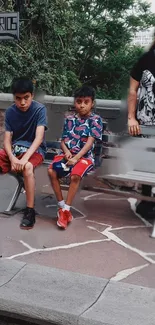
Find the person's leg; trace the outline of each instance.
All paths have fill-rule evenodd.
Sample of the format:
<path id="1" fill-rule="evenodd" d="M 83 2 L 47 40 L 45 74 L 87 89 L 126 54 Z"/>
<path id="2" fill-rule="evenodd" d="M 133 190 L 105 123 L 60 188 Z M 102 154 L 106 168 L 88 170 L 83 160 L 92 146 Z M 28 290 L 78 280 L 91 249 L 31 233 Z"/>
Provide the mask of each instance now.
<path id="1" fill-rule="evenodd" d="M 73 217 L 70 211 L 70 207 L 72 202 L 79 187 L 80 181 L 81 181 L 81 177 L 77 175 L 72 175 L 71 178 L 71 180 L 67 196 L 66 202 L 64 205 L 64 207 L 59 209 L 58 212 L 57 217 L 58 215 L 57 225 L 62 228 L 65 229 L 67 228 L 68 223 L 70 223 L 73 219 Z M 57 199 L 59 198 L 60 200 L 60 196 L 57 195 Z M 56 190 L 55 192 L 56 195 Z M 56 187 L 54 188 L 56 189 Z M 61 189 L 60 190 L 61 192 Z M 58 195 L 58 192 L 57 193 Z"/>
<path id="2" fill-rule="evenodd" d="M 51 164 L 48 169 L 48 173 L 52 187 L 54 191 L 56 198 L 58 202 L 58 206 L 59 208 L 63 208 L 64 204 L 63 196 L 62 193 L 60 185 L 59 179 L 55 170 L 53 170 L 53 163 L 60 162 L 64 157 L 64 155 L 58 155 L 56 156 L 55 156 Z"/>
<path id="3" fill-rule="evenodd" d="M 77 175 L 71 175 L 71 180 L 68 192 L 66 201 L 66 205 L 71 206 L 71 205 L 76 194 L 78 190 L 80 184 L 81 178 L 81 176 Z"/>
<path id="4" fill-rule="evenodd" d="M 71 179 L 69 188 L 68 192 L 67 197 L 64 208 L 62 210 L 61 220 L 60 221 L 58 220 L 57 224 L 65 229 L 67 228 L 67 224 L 71 222 L 73 219 L 73 217 L 70 211 L 70 208 L 72 204 L 74 198 L 79 188 L 80 183 L 83 176 L 87 174 L 89 171 L 93 169 L 93 165 L 91 160 L 89 159 L 81 158 L 78 162 L 73 168 L 71 172 Z"/>
<path id="5" fill-rule="evenodd" d="M 147 218 L 151 218 L 152 214 L 154 217 L 155 211 L 155 203 L 153 202 L 151 202 L 143 200 L 139 202 L 136 208 L 136 212 L 142 216 L 143 217 L 147 219 Z M 142 192 L 141 190 L 142 195 L 147 196 L 151 196 L 152 187 L 149 185 L 142 185 Z"/>
<path id="6" fill-rule="evenodd" d="M 74 198 L 78 190 L 80 183 L 81 179 L 90 171 L 94 168 L 94 167 L 91 160 L 86 158 L 81 158 L 78 162 L 73 168 L 71 172 L 71 180 L 69 189 L 66 201 L 66 204 L 70 206 L 71 205 Z"/>
<path id="7" fill-rule="evenodd" d="M 28 162 L 25 166 L 23 173 L 24 180 L 24 184 L 26 193 L 26 197 L 27 207 L 32 208 L 34 208 L 35 185 L 34 168 L 31 162 Z"/>
<path id="8" fill-rule="evenodd" d="M 29 161 L 25 166 L 23 173 L 24 181 L 24 185 L 26 193 L 26 200 L 27 206 L 21 223 L 20 226 L 21 229 L 30 229 L 34 226 L 35 220 L 34 200 L 35 198 L 35 183 L 34 168 L 40 165 L 43 161 L 43 156 L 38 153 L 34 153 L 29 160 Z"/>
<path id="9" fill-rule="evenodd" d="M 151 196 L 151 192 L 152 188 L 150 185 L 142 185 L 142 194 L 146 196 Z"/>
<path id="10" fill-rule="evenodd" d="M 153 215 L 154 215 L 155 205 L 155 203 L 153 202 L 151 202 L 143 200 L 139 202 L 136 207 L 136 212 L 142 216 L 143 217 L 147 219 L 151 213 L 153 211 Z M 145 196 L 151 196 L 152 187 L 149 185 L 143 184 L 142 187 L 141 194 Z M 144 137 L 140 135 L 139 135 L 138 137 Z"/>
<path id="11" fill-rule="evenodd" d="M 56 198 L 58 202 L 57 219 L 58 217 L 57 224 L 58 226 L 64 229 L 65 229 L 67 224 L 67 221 L 68 220 L 64 219 L 62 210 L 65 204 L 65 201 L 64 201 L 61 189 L 60 184 L 59 178 L 56 171 L 54 170 L 53 169 L 53 163 L 59 163 L 64 157 L 64 155 L 58 155 L 56 156 L 55 156 L 50 166 L 49 165 L 48 173 L 52 187 L 54 191 Z"/>
<path id="12" fill-rule="evenodd" d="M 66 217 L 64 218 L 63 212 L 62 210 L 65 204 L 65 201 L 64 201 L 61 189 L 60 184 L 56 171 L 55 172 L 52 168 L 48 169 L 48 173 L 51 183 L 53 189 L 58 202 L 57 217 L 57 225 L 61 228 L 66 229 L 67 225 L 67 221 Z"/>
<path id="13" fill-rule="evenodd" d="M 63 198 L 61 189 L 59 180 L 57 176 L 57 173 L 51 168 L 49 168 L 48 171 L 48 173 L 51 183 L 53 189 L 58 202 L 64 201 L 63 200 Z"/>

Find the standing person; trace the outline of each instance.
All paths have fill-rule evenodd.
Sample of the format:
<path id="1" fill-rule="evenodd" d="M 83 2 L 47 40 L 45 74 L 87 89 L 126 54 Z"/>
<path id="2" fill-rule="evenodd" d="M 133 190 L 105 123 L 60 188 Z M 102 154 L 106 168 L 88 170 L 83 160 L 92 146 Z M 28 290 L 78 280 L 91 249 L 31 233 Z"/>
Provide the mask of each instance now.
<path id="1" fill-rule="evenodd" d="M 17 173 L 22 173 L 24 178 L 24 182 L 26 194 L 27 207 L 26 208 L 20 226 L 21 229 L 30 229 L 34 226 L 35 220 L 34 200 L 35 190 L 34 168 L 40 165 L 43 161 L 46 149 L 44 137 L 45 129 L 47 128 L 46 113 L 45 106 L 40 103 L 33 100 L 33 85 L 32 81 L 26 78 L 20 78 L 13 81 L 12 86 L 12 92 L 14 96 L 14 103 L 6 110 L 5 119 L 4 149 L 0 150 L 0 173 L 7 173 L 11 171 Z"/>
<path id="2" fill-rule="evenodd" d="M 140 125 L 155 125 L 155 40 L 150 49 L 142 55 L 138 61 L 134 66 L 131 72 L 130 77 L 130 85 L 128 99 L 128 126 L 129 134 L 133 136 L 140 135 Z M 141 201 L 137 206 L 136 212 L 140 214 L 145 217 L 155 209 L 155 204 L 151 202 Z M 151 186 L 147 185 L 142 185 L 142 194 L 147 196 L 151 196 Z"/>
<path id="3" fill-rule="evenodd" d="M 78 189 L 80 184 L 81 178 L 88 173 L 88 171 L 92 170 L 94 166 L 94 162 L 93 151 L 95 140 L 102 140 L 102 119 L 92 111 L 94 105 L 95 91 L 93 88 L 87 86 L 83 86 L 76 90 L 74 96 L 74 104 L 76 112 L 74 115 L 68 116 L 65 120 L 61 143 L 62 154 L 54 157 L 54 159 L 48 170 L 49 177 L 58 202 L 57 225 L 63 229 L 67 228 L 68 223 L 72 221 L 73 217 L 70 211 L 71 204 Z M 70 174 L 70 184 L 66 201 L 65 203 L 60 186 L 59 178 Z"/>

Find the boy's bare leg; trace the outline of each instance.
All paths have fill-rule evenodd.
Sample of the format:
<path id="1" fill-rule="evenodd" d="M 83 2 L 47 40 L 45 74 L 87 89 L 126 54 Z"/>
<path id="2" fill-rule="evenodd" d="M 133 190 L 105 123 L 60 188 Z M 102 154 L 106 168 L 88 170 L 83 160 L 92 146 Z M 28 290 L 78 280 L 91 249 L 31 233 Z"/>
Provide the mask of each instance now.
<path id="1" fill-rule="evenodd" d="M 71 206 L 73 200 L 76 194 L 80 184 L 81 178 L 81 177 L 77 175 L 73 175 L 72 177 L 71 175 L 71 180 L 67 196 L 66 203 L 67 205 Z"/>
<path id="2" fill-rule="evenodd" d="M 53 169 L 50 169 L 49 168 L 48 173 L 51 183 L 52 186 L 56 197 L 58 202 L 63 200 L 62 192 L 61 189 L 59 180 L 56 173 Z"/>
<path id="3" fill-rule="evenodd" d="M 24 178 L 24 182 L 26 194 L 27 207 L 24 213 L 23 219 L 22 220 L 20 224 L 20 228 L 23 229 L 32 229 L 35 223 L 35 214 L 34 205 L 35 187 L 35 179 L 34 175 L 33 166 L 30 161 L 25 165 L 23 173 Z"/>
<path id="4" fill-rule="evenodd" d="M 35 190 L 35 179 L 34 175 L 33 166 L 29 161 L 25 166 L 23 173 L 24 178 L 24 182 L 26 194 L 27 207 L 32 208 L 34 208 L 34 204 Z"/>

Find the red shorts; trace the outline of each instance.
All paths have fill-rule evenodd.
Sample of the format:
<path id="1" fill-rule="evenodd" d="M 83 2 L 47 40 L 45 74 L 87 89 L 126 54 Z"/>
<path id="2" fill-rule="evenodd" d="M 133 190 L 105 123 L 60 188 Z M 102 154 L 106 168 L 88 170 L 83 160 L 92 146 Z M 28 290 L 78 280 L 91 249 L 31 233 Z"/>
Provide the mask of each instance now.
<path id="1" fill-rule="evenodd" d="M 78 162 L 72 167 L 70 174 L 67 174 L 67 176 L 70 175 L 70 176 L 77 175 L 81 177 L 81 178 L 86 175 L 86 174 L 92 170 L 93 170 L 94 166 L 91 160 L 87 158 L 80 158 Z M 55 162 L 57 162 L 61 161 L 64 157 L 65 155 L 61 154 L 63 155 L 56 155 L 53 160 L 49 167 L 49 169 L 52 168 L 52 164 Z"/>
<path id="2" fill-rule="evenodd" d="M 0 152 L 0 172 L 3 173 L 7 173 L 11 171 L 11 164 L 7 154 L 5 150 L 3 149 L 1 149 Z M 30 157 L 29 161 L 33 166 L 34 168 L 38 166 L 43 162 L 43 158 L 41 154 L 36 152 Z M 21 159 L 25 153 L 17 157 L 19 159 Z"/>

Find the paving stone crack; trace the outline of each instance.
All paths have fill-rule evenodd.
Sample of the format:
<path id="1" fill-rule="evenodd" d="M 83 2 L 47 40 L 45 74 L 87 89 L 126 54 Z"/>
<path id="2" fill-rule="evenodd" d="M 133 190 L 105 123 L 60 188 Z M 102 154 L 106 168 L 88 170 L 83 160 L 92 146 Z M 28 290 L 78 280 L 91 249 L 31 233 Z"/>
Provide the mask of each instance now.
<path id="1" fill-rule="evenodd" d="M 23 269 L 27 264 L 26 262 L 12 277 L 7 281 L 1 285 L 0 286 L 1 289 L 3 287 L 12 281 Z"/>
<path id="2" fill-rule="evenodd" d="M 78 320 L 82 315 L 86 314 L 84 313 L 86 312 L 92 308 L 98 301 L 106 289 L 109 284 L 111 279 L 107 280 L 107 283 L 103 288 L 98 296 L 92 304 L 88 307 L 79 315 Z"/>

